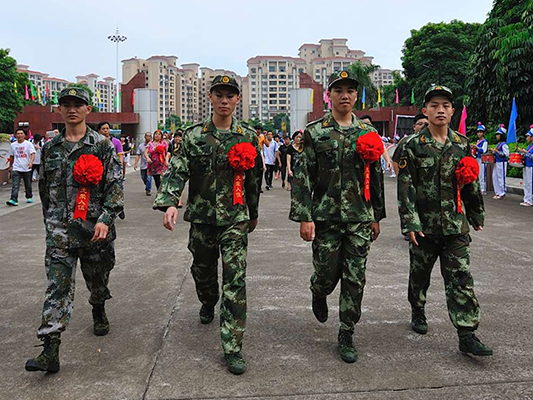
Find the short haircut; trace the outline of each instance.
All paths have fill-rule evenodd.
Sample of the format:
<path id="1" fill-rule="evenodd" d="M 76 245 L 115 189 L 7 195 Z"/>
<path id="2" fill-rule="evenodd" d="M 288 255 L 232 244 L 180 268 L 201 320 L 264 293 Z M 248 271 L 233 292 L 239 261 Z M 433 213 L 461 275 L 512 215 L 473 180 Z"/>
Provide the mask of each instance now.
<path id="1" fill-rule="evenodd" d="M 372 123 L 373 121 L 372 117 L 370 115 L 366 114 L 367 115 L 364 115 L 359 118 L 360 120 L 367 119 Z"/>
<path id="2" fill-rule="evenodd" d="M 39 142 L 41 140 L 42 136 L 39 134 L 35 134 L 34 137 L 34 142 Z"/>
<path id="3" fill-rule="evenodd" d="M 23 132 L 26 136 L 26 133 L 24 129 L 22 128 L 18 128 L 15 130 L 15 134 L 19 131 Z"/>
<path id="4" fill-rule="evenodd" d="M 107 124 L 110 128 L 111 128 L 111 127 L 110 123 L 106 121 L 103 121 L 99 123 L 97 127 L 98 132 L 103 126 Z"/>
<path id="5" fill-rule="evenodd" d="M 180 132 L 179 130 L 174 133 L 174 138 L 178 137 L 182 137 L 182 135 L 181 130 Z"/>
<path id="6" fill-rule="evenodd" d="M 418 114 L 414 117 L 414 121 L 415 125 L 420 119 L 427 119 L 429 118 L 425 115 L 420 113 Z"/>

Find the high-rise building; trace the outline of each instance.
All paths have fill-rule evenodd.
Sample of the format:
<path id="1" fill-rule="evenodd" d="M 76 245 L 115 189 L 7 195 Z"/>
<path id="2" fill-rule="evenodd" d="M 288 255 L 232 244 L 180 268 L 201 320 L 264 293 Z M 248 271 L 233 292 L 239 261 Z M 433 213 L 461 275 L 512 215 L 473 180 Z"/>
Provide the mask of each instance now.
<path id="1" fill-rule="evenodd" d="M 105 77 L 102 82 L 98 80 L 99 75 L 93 73 L 82 76 L 76 76 L 77 82 L 86 85 L 93 93 L 93 105 L 99 108 L 101 112 L 115 112 L 115 85 L 114 83 L 115 79 L 111 77 Z"/>
<path id="2" fill-rule="evenodd" d="M 338 71 L 346 68 L 351 64 L 357 61 L 369 66 L 373 61 L 373 57 L 365 56 L 365 52 L 361 50 L 351 50 L 347 45 L 348 39 L 342 38 L 337 38 L 333 39 L 321 39 L 318 44 L 304 44 L 300 46 L 298 56 L 306 61 L 306 68 L 305 72 L 317 82 L 322 84 L 325 87 L 328 78 L 334 71 Z"/>
<path id="3" fill-rule="evenodd" d="M 381 87 L 385 85 L 388 85 L 393 83 L 393 72 L 396 72 L 401 73 L 401 71 L 381 68 L 373 72 L 372 76 L 371 77 L 372 81 L 376 87 Z"/>
<path id="4" fill-rule="evenodd" d="M 244 78 L 229 70 L 219 69 L 213 69 L 206 67 L 200 67 L 201 74 L 199 81 L 199 100 L 200 120 L 204 120 L 211 114 L 212 110 L 211 102 L 209 100 L 209 91 L 213 78 L 218 75 L 225 75 L 234 77 L 241 88 L 241 100 L 237 106 L 235 113 L 236 118 L 241 119 L 249 119 L 247 109 L 247 101 L 244 100 L 248 98 L 248 89 L 247 78 Z"/>
<path id="5" fill-rule="evenodd" d="M 279 113 L 288 113 L 289 109 L 289 90 L 295 88 L 299 88 L 299 74 L 305 72 L 306 64 L 305 60 L 300 58 L 280 56 L 257 56 L 248 59 L 247 63 L 248 67 L 249 95 L 248 99 L 249 109 L 249 118 L 258 118 L 262 120 L 267 120 L 272 118 Z"/>

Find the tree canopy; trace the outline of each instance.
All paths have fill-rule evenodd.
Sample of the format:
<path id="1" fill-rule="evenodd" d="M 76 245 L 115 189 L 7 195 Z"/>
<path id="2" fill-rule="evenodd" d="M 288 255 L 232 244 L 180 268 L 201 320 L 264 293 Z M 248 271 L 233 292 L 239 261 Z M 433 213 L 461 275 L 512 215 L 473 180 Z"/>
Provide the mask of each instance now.
<path id="1" fill-rule="evenodd" d="M 24 95 L 25 85 L 29 85 L 27 74 L 17 72 L 17 63 L 15 59 L 9 56 L 10 49 L 0 49 L 0 132 L 12 132 L 13 124 L 17 112 L 21 111 L 25 101 L 23 95 Z"/>
<path id="2" fill-rule="evenodd" d="M 469 104 L 470 114 L 482 121 L 500 122 L 508 124 L 512 103 L 512 98 L 516 97 L 518 113 L 517 127 L 518 133 L 525 131 L 533 121 L 533 0 L 496 0 L 487 19 L 481 28 L 476 47 L 470 63 L 470 71 L 467 83 L 467 89 L 471 97 Z"/>
<path id="3" fill-rule="evenodd" d="M 362 105 L 363 87 L 365 90 L 365 97 L 366 95 L 365 103 L 367 109 L 373 107 L 377 102 L 377 89 L 373 82 L 371 78 L 371 74 L 381 67 L 380 66 L 371 64 L 369 65 L 364 64 L 359 61 L 357 61 L 348 66 L 349 70 L 354 74 L 360 85 L 358 89 L 358 97 L 357 101 L 355 105 L 355 109 L 362 110 Z"/>

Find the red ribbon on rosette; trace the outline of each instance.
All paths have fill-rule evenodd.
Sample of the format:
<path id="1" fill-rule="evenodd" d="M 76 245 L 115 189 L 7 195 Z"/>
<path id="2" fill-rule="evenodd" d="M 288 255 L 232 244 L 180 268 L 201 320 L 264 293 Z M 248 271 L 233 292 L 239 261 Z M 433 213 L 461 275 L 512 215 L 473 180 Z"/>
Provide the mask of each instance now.
<path id="1" fill-rule="evenodd" d="M 233 205 L 239 204 L 243 206 L 243 191 L 244 171 L 254 168 L 257 154 L 256 148 L 250 142 L 242 142 L 234 145 L 228 150 L 228 160 L 230 165 L 234 170 L 234 182 Z"/>
<path id="2" fill-rule="evenodd" d="M 158 145 L 155 149 L 155 153 L 159 155 L 159 159 L 162 165 L 166 164 L 165 163 L 165 156 L 166 150 L 165 146 L 161 144 L 162 145 Z"/>
<path id="3" fill-rule="evenodd" d="M 455 170 L 457 182 L 457 193 L 458 213 L 463 213 L 462 206 L 461 195 L 460 193 L 462 186 L 472 183 L 476 180 L 479 174 L 479 166 L 477 162 L 474 158 L 468 156 L 461 159 Z"/>
<path id="4" fill-rule="evenodd" d="M 90 185 L 96 185 L 101 181 L 103 173 L 103 164 L 99 158 L 90 154 L 85 154 L 80 156 L 73 166 L 73 173 L 75 181 L 80 185 L 75 204 L 74 219 L 80 218 L 85 221 L 88 208 L 90 193 Z"/>
<path id="5" fill-rule="evenodd" d="M 364 174 L 365 179 L 364 186 L 364 191 L 365 199 L 368 203 L 370 199 L 370 164 L 379 160 L 384 151 L 384 146 L 381 137 L 375 132 L 371 131 L 359 137 L 356 142 L 356 150 L 363 161 L 365 161 Z"/>

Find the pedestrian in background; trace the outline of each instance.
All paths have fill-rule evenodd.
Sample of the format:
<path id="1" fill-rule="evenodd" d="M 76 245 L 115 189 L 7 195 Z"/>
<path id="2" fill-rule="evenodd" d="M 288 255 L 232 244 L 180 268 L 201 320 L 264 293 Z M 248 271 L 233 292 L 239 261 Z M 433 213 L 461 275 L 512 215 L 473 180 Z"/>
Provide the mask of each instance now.
<path id="1" fill-rule="evenodd" d="M 498 142 L 494 150 L 495 158 L 495 165 L 493 171 L 493 183 L 495 194 L 492 199 L 503 199 L 506 195 L 506 180 L 508 161 L 510 153 L 509 148 L 506 142 L 506 135 L 507 131 L 503 124 L 500 125 L 496 133 L 496 139 Z"/>
<path id="2" fill-rule="evenodd" d="M 297 131 L 293 133 L 292 142 L 287 151 L 287 171 L 288 181 L 287 190 L 290 191 L 292 187 L 292 184 L 294 176 L 294 172 L 297 164 L 298 156 L 302 153 L 303 149 L 302 142 L 302 131 Z"/>
<path id="3" fill-rule="evenodd" d="M 152 176 L 148 174 L 148 164 L 145 156 L 145 152 L 147 147 L 152 140 L 152 136 L 151 132 L 146 132 L 144 136 L 144 142 L 138 144 L 136 152 L 136 159 L 134 165 L 134 170 L 137 170 L 140 161 L 140 172 L 141 178 L 145 186 L 145 192 L 147 196 L 151 196 Z"/>
<path id="4" fill-rule="evenodd" d="M 277 142 L 273 138 L 273 133 L 268 131 L 266 138 L 265 143 L 263 147 L 263 154 L 266 168 L 265 177 L 266 190 L 269 190 L 273 188 L 272 182 L 275 168 L 276 158 L 276 154 L 278 150 Z"/>
<path id="5" fill-rule="evenodd" d="M 278 152 L 278 159 L 280 164 L 280 168 L 282 183 L 282 188 L 286 188 L 287 176 L 287 154 L 290 147 L 291 146 L 290 142 L 290 138 L 288 135 L 283 138 L 283 142 L 280 146 Z M 288 187 L 287 185 L 287 190 L 289 190 Z"/>
<path id="6" fill-rule="evenodd" d="M 32 168 L 32 182 L 36 182 L 38 179 L 40 169 L 41 159 L 41 154 L 42 146 L 44 145 L 44 141 L 43 137 L 39 134 L 35 134 L 34 137 L 33 144 L 36 152 Z"/>
<path id="7" fill-rule="evenodd" d="M 523 202 L 519 204 L 522 206 L 529 207 L 533 206 L 533 125 L 531 125 L 529 130 L 526 134 L 526 138 L 528 145 L 527 150 L 519 149 L 519 152 L 524 155 L 524 160 L 525 166 L 523 170 L 523 177 L 524 193 Z"/>
<path id="8" fill-rule="evenodd" d="M 15 142 L 11 143 L 9 157 L 10 155 L 10 163 L 9 170 L 12 171 L 12 187 L 10 199 L 5 203 L 10 206 L 18 206 L 18 195 L 21 179 L 24 183 L 25 191 L 25 195 L 27 203 L 33 203 L 32 184 L 32 169 L 36 151 L 33 144 L 26 139 L 26 133 L 21 129 L 17 129 L 15 133 Z"/>
<path id="9" fill-rule="evenodd" d="M 163 136 L 160 130 L 155 130 L 153 137 L 153 141 L 148 144 L 145 151 L 145 155 L 148 165 L 148 173 L 153 179 L 158 190 L 159 190 L 161 183 L 161 177 L 166 170 L 167 166 L 166 161 L 166 155 L 168 147 L 167 142 L 163 140 Z"/>

